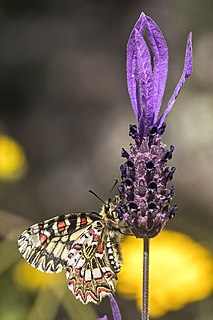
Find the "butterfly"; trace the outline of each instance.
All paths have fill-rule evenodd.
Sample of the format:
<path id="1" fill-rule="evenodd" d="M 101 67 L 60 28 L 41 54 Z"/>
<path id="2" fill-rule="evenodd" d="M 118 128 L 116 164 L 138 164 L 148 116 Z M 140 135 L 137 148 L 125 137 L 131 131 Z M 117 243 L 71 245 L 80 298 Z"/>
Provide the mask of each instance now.
<path id="1" fill-rule="evenodd" d="M 117 195 L 112 201 L 110 200 L 104 204 L 100 213 L 91 212 L 89 213 L 69 213 L 55 217 L 33 225 L 23 232 L 18 241 L 19 251 L 30 265 L 43 272 L 52 273 L 57 273 L 66 268 L 66 276 L 68 283 L 68 288 L 71 290 L 75 297 L 85 304 L 92 302 L 98 305 L 104 297 L 114 292 L 117 279 L 117 274 L 120 270 L 122 263 L 120 247 L 121 229 L 122 220 L 120 220 L 116 211 L 116 207 L 119 201 L 119 197 Z"/>

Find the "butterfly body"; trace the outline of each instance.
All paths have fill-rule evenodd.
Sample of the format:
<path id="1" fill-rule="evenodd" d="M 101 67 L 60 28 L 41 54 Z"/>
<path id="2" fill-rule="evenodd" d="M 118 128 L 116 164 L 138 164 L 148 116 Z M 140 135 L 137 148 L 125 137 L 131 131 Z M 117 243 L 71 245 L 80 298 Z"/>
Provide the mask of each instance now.
<path id="1" fill-rule="evenodd" d="M 119 231 L 121 222 L 115 209 L 119 200 L 116 196 L 115 199 L 106 203 L 99 214 L 94 212 L 86 213 L 65 214 L 34 225 L 23 232 L 18 241 L 19 250 L 25 259 L 34 267 L 43 272 L 52 273 L 60 272 L 65 268 L 69 288 L 77 298 L 84 304 L 89 302 L 100 303 L 103 297 L 114 292 L 117 279 L 117 274 L 120 270 L 122 262 L 119 244 L 121 235 Z"/>

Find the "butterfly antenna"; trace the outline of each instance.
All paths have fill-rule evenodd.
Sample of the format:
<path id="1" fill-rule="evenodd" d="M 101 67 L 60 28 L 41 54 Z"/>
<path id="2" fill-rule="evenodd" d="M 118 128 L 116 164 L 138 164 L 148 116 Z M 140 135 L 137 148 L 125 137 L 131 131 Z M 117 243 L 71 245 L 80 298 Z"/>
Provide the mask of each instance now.
<path id="1" fill-rule="evenodd" d="M 100 198 L 94 191 L 90 190 L 88 191 L 95 196 L 97 198 L 105 205 L 107 204 L 103 201 L 104 200 Z"/>
<path id="2" fill-rule="evenodd" d="M 114 178 L 115 181 L 113 186 L 110 192 L 111 194 L 112 192 L 116 186 L 118 182 L 118 179 L 116 178 Z"/>

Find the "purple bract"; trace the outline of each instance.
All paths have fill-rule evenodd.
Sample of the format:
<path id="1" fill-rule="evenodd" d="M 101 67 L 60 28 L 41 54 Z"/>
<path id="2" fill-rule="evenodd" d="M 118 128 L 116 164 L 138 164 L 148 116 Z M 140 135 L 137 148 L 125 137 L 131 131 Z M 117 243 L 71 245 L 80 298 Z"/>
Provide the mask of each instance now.
<path id="1" fill-rule="evenodd" d="M 168 69 L 168 48 L 162 32 L 151 18 L 142 13 L 135 25 L 131 33 L 127 46 L 127 81 L 129 94 L 134 112 L 139 125 L 139 131 L 140 137 L 146 136 L 153 125 L 155 125 L 160 128 L 173 105 L 186 78 L 192 74 L 192 33 L 189 34 L 187 42 L 184 67 L 182 75 L 166 108 L 162 116 L 158 119 L 166 84 Z M 146 31 L 153 58 L 153 68 L 152 65 L 150 51 L 144 37 Z"/>
<path id="2" fill-rule="evenodd" d="M 112 294 L 110 294 L 110 301 L 113 315 L 113 319 L 116 320 L 122 320 L 121 317 L 120 311 L 116 301 Z M 101 318 L 98 318 L 98 320 L 108 320 L 108 318 L 105 314 L 105 316 Z"/>

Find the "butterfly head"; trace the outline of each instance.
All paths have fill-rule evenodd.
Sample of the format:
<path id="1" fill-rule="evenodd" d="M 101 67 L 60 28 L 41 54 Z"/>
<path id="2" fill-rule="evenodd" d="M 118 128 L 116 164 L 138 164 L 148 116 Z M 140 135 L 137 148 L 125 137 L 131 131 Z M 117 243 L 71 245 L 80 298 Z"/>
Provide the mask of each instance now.
<path id="1" fill-rule="evenodd" d="M 119 201 L 119 196 L 116 196 L 112 199 L 107 199 L 109 200 L 105 202 L 103 209 L 105 213 L 107 218 L 109 219 L 113 219 L 114 220 L 118 219 L 118 214 L 116 210 L 117 205 Z"/>

